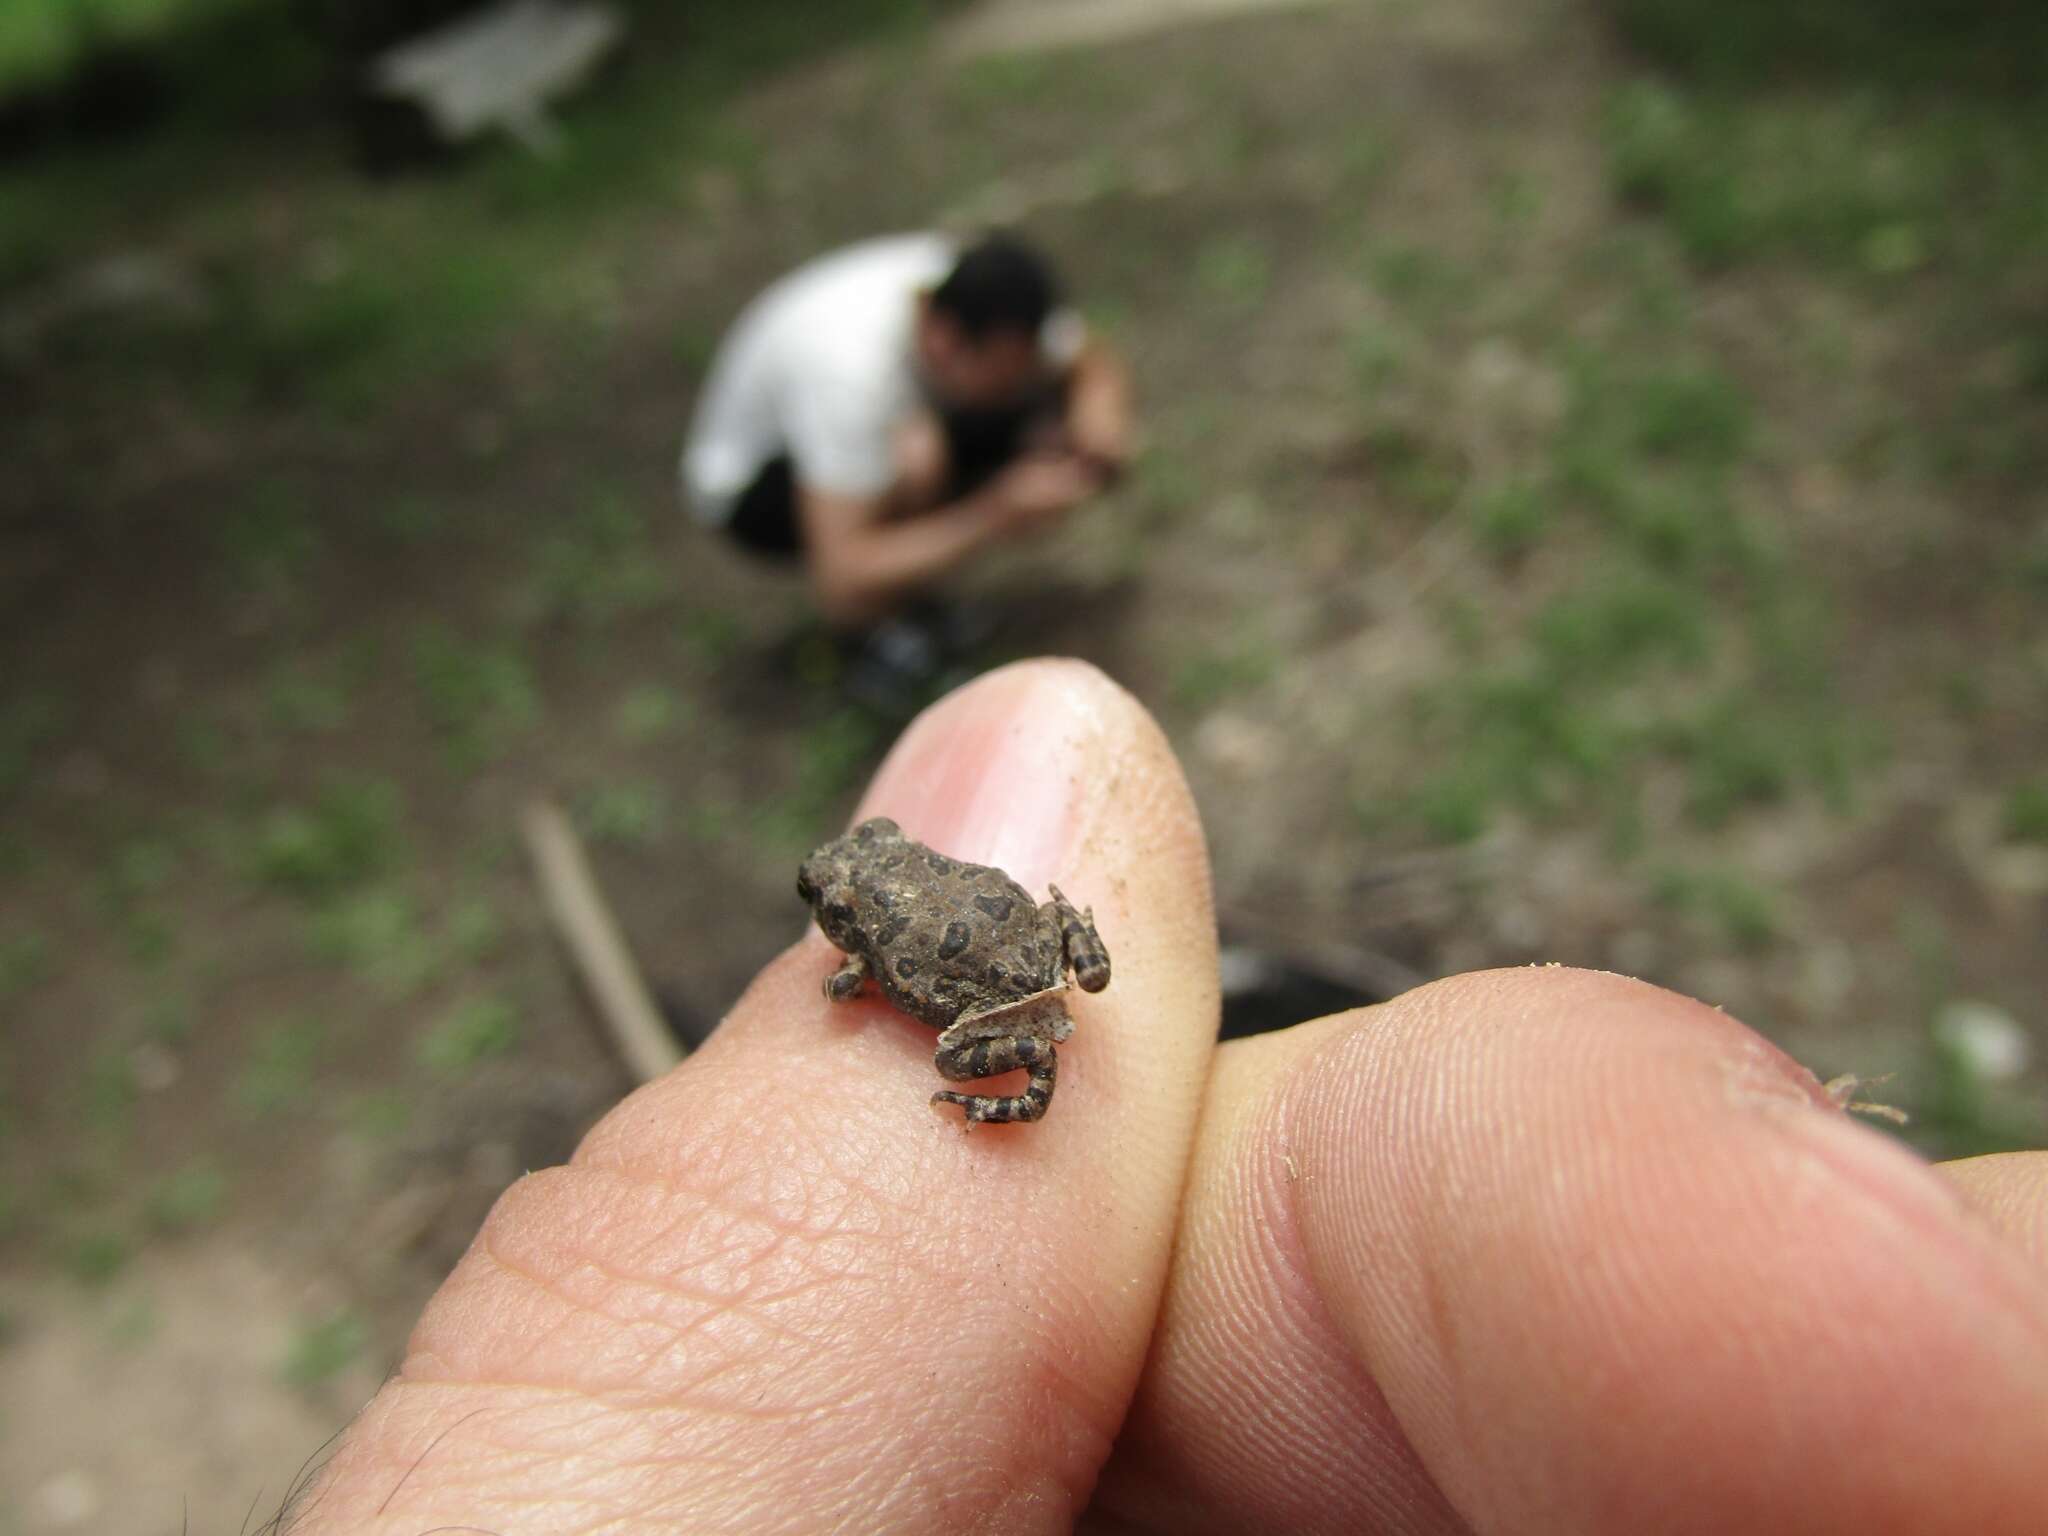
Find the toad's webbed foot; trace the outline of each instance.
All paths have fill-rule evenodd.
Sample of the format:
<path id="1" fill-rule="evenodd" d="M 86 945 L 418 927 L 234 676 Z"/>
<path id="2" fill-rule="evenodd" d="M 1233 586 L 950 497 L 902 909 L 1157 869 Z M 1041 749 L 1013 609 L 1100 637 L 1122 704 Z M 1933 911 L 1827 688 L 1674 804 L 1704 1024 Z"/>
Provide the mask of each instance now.
<path id="1" fill-rule="evenodd" d="M 1110 982 L 1110 960 L 1093 921 L 1092 908 L 1084 912 L 1076 909 L 1056 886 L 1050 886 L 1051 901 L 1047 904 L 1060 930 L 1066 961 L 1073 969 L 1076 983 L 1083 991 L 1094 993 L 1103 990 Z"/>
<path id="2" fill-rule="evenodd" d="M 824 984 L 825 995 L 830 1001 L 840 1002 L 850 1000 L 858 994 L 870 974 L 869 962 L 865 956 L 850 955 L 841 969 L 828 977 Z"/>
<path id="3" fill-rule="evenodd" d="M 1057 1062 L 1055 1047 L 1048 1041 L 1027 1035 L 977 1039 L 938 1049 L 934 1062 L 941 1075 L 952 1081 L 970 1081 L 1021 1068 L 1029 1072 L 1029 1081 L 1023 1094 L 1007 1096 L 970 1095 L 951 1091 L 935 1092 L 931 1102 L 961 1105 L 968 1123 L 1034 1121 L 1045 1115 L 1056 1084 Z"/>

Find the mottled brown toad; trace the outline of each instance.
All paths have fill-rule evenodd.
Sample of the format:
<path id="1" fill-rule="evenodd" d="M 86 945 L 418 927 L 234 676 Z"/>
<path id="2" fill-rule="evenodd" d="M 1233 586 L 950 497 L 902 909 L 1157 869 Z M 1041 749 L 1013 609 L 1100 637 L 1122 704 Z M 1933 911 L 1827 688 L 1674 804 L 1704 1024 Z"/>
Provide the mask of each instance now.
<path id="1" fill-rule="evenodd" d="M 801 866 L 796 886 L 825 935 L 846 954 L 846 964 L 824 983 L 828 999 L 852 1000 L 869 980 L 898 1008 L 941 1031 L 934 1064 L 945 1079 L 965 1082 L 1023 1067 L 1030 1076 L 1024 1093 L 1001 1097 L 938 1091 L 931 1102 L 961 1105 L 969 1123 L 1039 1119 L 1049 1106 L 1058 1073 L 1055 1043 L 1067 1039 L 1073 1027 L 1063 1003 L 1069 966 L 1082 990 L 1099 992 L 1110 980 L 1110 962 L 1089 912 L 1077 911 L 1055 887 L 1043 905 L 999 869 L 950 858 L 904 836 L 895 821 L 876 817 L 815 851 Z"/>

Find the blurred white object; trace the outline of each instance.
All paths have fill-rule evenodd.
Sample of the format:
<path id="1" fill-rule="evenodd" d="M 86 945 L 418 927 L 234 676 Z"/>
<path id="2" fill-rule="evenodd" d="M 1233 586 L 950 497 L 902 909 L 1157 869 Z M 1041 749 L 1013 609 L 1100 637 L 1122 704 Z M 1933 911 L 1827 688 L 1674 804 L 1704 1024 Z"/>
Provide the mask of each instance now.
<path id="1" fill-rule="evenodd" d="M 2007 1081 L 2025 1071 L 2031 1052 L 2029 1037 L 2019 1023 L 2003 1010 L 1979 1001 L 1963 1000 L 1948 1004 L 1939 1014 L 1934 1027 L 1938 1040 L 1955 1053 L 1977 1078 L 1988 1081 Z"/>
<path id="2" fill-rule="evenodd" d="M 377 93 L 417 103 L 439 136 L 454 143 L 500 128 L 536 152 L 552 152 L 558 137 L 546 113 L 546 103 L 581 86 L 622 39 L 626 23 L 621 12 L 600 0 L 505 0 L 385 51 L 370 66 L 371 85 Z"/>

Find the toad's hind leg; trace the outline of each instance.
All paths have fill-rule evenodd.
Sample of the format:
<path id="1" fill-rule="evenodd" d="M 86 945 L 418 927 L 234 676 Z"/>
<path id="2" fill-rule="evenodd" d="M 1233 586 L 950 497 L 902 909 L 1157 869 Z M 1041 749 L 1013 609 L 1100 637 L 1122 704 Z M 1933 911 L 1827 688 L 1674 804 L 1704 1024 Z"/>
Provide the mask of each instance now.
<path id="1" fill-rule="evenodd" d="M 1030 1075 L 1024 1093 L 1010 1096 L 973 1095 L 950 1091 L 935 1092 L 931 1102 L 961 1105 L 968 1123 L 1036 1121 L 1045 1114 L 1056 1085 L 1057 1059 L 1053 1043 L 1032 1035 L 974 1039 L 939 1048 L 934 1058 L 938 1071 L 950 1081 L 972 1081 L 1023 1067 Z"/>
<path id="2" fill-rule="evenodd" d="M 1075 981 L 1083 991 L 1094 993 L 1103 990 L 1110 981 L 1110 960 L 1093 922 L 1092 908 L 1085 912 L 1076 909 L 1055 885 L 1050 888 L 1052 900 L 1045 905 L 1061 931 L 1064 956 L 1075 973 Z"/>

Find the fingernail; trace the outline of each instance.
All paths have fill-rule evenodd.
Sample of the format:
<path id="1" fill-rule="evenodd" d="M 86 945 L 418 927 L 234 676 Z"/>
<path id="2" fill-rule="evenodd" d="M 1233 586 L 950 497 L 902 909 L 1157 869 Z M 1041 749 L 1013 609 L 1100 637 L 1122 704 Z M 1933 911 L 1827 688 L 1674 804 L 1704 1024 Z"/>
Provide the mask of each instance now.
<path id="1" fill-rule="evenodd" d="M 940 700 L 911 724 L 884 762 L 855 817 L 890 816 L 912 837 L 950 856 L 999 867 L 1036 895 L 1060 875 L 1080 832 L 1099 777 L 1104 735 L 1103 685 L 1091 668 L 1072 662 L 1031 662 L 989 673 Z"/>

